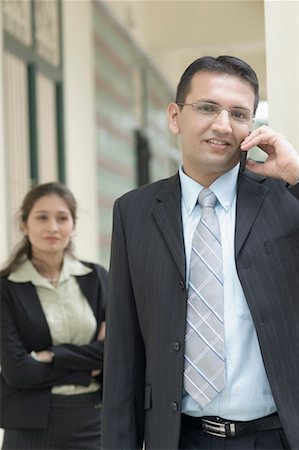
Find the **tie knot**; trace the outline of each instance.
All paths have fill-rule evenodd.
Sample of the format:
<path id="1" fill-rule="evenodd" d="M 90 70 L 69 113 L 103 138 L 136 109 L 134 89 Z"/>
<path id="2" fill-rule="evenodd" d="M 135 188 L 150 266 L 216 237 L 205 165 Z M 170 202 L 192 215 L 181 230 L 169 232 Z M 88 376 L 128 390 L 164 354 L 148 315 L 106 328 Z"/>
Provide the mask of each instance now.
<path id="1" fill-rule="evenodd" d="M 207 188 L 203 188 L 198 197 L 198 201 L 201 207 L 204 208 L 214 208 L 215 205 L 217 201 L 217 198 L 213 191 Z"/>

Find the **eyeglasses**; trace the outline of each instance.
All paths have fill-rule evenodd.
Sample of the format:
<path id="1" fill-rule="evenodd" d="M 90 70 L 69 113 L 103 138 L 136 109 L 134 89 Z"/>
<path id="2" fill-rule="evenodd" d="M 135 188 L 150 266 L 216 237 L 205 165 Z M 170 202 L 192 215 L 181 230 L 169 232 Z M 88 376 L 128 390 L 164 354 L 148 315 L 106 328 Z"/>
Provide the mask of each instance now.
<path id="1" fill-rule="evenodd" d="M 221 107 L 217 104 L 201 101 L 193 103 L 177 103 L 177 105 L 182 106 L 190 106 L 194 109 L 196 113 L 209 118 L 213 118 L 218 116 L 223 109 L 228 112 L 230 118 L 234 121 L 241 123 L 245 123 L 249 122 L 254 119 L 254 117 L 249 110 L 241 108 L 229 108 Z"/>

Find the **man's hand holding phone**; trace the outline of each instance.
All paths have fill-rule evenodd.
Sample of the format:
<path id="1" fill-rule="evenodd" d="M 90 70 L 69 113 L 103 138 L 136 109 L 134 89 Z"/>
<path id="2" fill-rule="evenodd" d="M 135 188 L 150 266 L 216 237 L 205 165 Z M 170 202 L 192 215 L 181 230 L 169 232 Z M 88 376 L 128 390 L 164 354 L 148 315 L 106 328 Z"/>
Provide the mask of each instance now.
<path id="1" fill-rule="evenodd" d="M 290 184 L 291 185 L 297 183 L 299 178 L 299 155 L 289 141 L 281 134 L 276 132 L 267 126 L 263 126 L 251 132 L 243 141 L 240 146 L 241 151 L 245 153 L 256 145 L 264 151 L 269 157 L 263 162 L 256 162 L 249 159 L 245 162 L 246 168 L 258 174 L 261 174 L 269 177 L 281 179 Z M 241 153 L 241 159 L 244 158 Z"/>

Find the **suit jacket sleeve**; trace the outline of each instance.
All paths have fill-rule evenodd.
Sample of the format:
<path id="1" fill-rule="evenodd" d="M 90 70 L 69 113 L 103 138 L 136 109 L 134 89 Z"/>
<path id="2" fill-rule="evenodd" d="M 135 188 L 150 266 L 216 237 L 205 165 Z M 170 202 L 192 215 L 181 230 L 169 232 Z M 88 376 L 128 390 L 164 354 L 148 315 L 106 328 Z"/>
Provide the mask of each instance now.
<path id="1" fill-rule="evenodd" d="M 3 278 L 1 281 L 1 364 L 2 374 L 7 384 L 13 387 L 28 389 L 38 389 L 45 388 L 57 385 L 70 384 L 89 385 L 91 378 L 90 374 L 86 371 L 75 372 L 67 369 L 55 369 L 53 365 L 40 362 L 33 359 L 24 345 L 15 318 L 16 310 L 7 288 L 7 281 Z"/>
<path id="2" fill-rule="evenodd" d="M 123 221 L 118 200 L 114 208 L 114 219 L 111 258 L 109 292 L 109 299 L 107 307 L 107 326 L 105 348 L 104 369 L 103 406 L 102 431 L 103 439 L 103 449 L 136 449 L 142 447 L 144 428 L 144 380 L 145 362 L 143 341 L 138 322 L 134 293 L 132 289 Z"/>

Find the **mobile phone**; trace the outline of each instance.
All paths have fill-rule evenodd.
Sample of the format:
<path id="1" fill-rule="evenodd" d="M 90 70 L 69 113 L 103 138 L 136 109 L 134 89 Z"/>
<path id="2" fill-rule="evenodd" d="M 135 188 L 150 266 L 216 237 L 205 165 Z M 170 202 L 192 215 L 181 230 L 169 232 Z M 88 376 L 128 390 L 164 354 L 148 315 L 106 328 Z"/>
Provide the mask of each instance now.
<path id="1" fill-rule="evenodd" d="M 240 160 L 240 172 L 242 172 L 246 169 L 245 168 L 247 157 L 247 151 L 241 151 Z"/>

